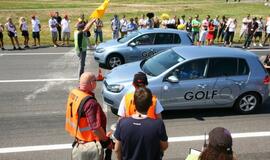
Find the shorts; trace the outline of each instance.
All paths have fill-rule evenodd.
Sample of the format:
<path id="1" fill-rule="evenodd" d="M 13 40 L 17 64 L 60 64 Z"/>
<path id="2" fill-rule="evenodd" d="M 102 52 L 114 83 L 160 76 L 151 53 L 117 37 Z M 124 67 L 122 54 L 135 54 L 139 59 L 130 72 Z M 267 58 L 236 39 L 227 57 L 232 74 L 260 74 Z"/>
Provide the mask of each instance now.
<path id="1" fill-rule="evenodd" d="M 254 36 L 256 38 L 257 37 L 261 38 L 262 36 L 262 32 L 256 32 Z"/>
<path id="2" fill-rule="evenodd" d="M 27 37 L 29 37 L 29 35 L 28 31 L 22 31 L 22 36 Z"/>
<path id="3" fill-rule="evenodd" d="M 63 35 L 63 39 L 70 39 L 70 32 L 64 32 L 62 33 Z"/>
<path id="4" fill-rule="evenodd" d="M 39 39 L 40 37 L 40 33 L 38 32 L 32 32 L 32 36 L 35 40 L 35 38 Z"/>
<path id="5" fill-rule="evenodd" d="M 4 33 L 0 32 L 0 40 L 3 40 L 3 34 Z"/>
<path id="6" fill-rule="evenodd" d="M 58 40 L 57 39 L 57 32 L 51 32 L 53 42 L 54 41 Z"/>
<path id="7" fill-rule="evenodd" d="M 8 31 L 8 36 L 11 38 L 17 37 L 17 36 L 14 32 Z"/>
<path id="8" fill-rule="evenodd" d="M 206 39 L 206 37 L 208 33 L 208 31 L 202 30 L 200 33 L 199 37 L 199 41 L 202 42 L 204 42 Z"/>

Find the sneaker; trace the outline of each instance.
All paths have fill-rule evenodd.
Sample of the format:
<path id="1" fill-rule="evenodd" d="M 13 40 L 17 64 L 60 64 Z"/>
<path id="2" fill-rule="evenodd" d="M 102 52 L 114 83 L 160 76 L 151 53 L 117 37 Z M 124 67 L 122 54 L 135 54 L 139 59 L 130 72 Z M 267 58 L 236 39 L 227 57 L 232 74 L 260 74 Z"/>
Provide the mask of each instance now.
<path id="1" fill-rule="evenodd" d="M 13 47 L 13 50 L 17 50 L 16 47 Z"/>
<path id="2" fill-rule="evenodd" d="M 57 46 L 59 45 L 54 45 L 55 48 L 59 47 Z"/>
<path id="3" fill-rule="evenodd" d="M 264 46 L 260 43 L 259 46 L 262 47 Z"/>
<path id="4" fill-rule="evenodd" d="M 256 46 L 256 43 L 253 43 L 253 46 Z"/>
<path id="5" fill-rule="evenodd" d="M 250 47 L 247 47 L 247 49 L 250 49 Z"/>
<path id="6" fill-rule="evenodd" d="M 22 50 L 22 48 L 20 47 L 18 47 L 18 50 Z"/>
<path id="7" fill-rule="evenodd" d="M 2 51 L 6 50 L 4 49 L 6 48 L 1 48 Z"/>
<path id="8" fill-rule="evenodd" d="M 242 48 L 245 49 L 247 47 L 243 46 Z"/>

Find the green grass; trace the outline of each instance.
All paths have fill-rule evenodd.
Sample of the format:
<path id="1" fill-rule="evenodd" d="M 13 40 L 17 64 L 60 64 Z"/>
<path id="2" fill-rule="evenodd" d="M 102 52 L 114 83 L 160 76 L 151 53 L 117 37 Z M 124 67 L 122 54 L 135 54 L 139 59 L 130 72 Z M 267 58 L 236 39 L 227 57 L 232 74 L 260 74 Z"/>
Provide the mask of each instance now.
<path id="1" fill-rule="evenodd" d="M 124 0 L 111 0 L 110 5 L 103 19 L 105 27 L 104 28 L 104 39 L 111 39 L 110 20 L 114 14 L 118 14 L 121 18 L 124 13 L 128 18 L 137 16 L 140 17 L 143 13 L 152 12 L 159 16 L 163 13 L 167 13 L 172 16 L 175 15 L 180 16 L 184 14 L 188 17 L 199 13 L 201 20 L 208 14 L 213 17 L 216 15 L 224 15 L 230 17 L 236 18 L 238 22 L 238 28 L 235 39 L 238 40 L 239 31 L 242 19 L 248 12 L 253 16 L 261 16 L 266 17 L 269 13 L 269 7 L 264 6 L 262 2 L 254 2 L 250 1 L 238 3 L 232 3 L 226 4 L 224 0 Z M 72 29 L 74 30 L 74 24 L 81 13 L 88 15 L 104 1 L 102 0 L 65 0 L 61 1 L 55 0 L 0 0 L 0 23 L 5 24 L 7 17 L 11 16 L 18 27 L 18 19 L 22 16 L 27 18 L 29 27 L 30 27 L 30 18 L 32 14 L 37 15 L 42 24 L 41 41 L 42 44 L 51 44 L 51 38 L 48 27 L 49 13 L 52 12 L 59 11 L 61 15 L 68 14 L 70 17 Z M 9 44 L 10 41 L 5 30 L 4 36 L 5 44 Z M 22 44 L 22 37 L 19 31 L 19 40 Z M 30 43 L 33 41 L 30 37 Z"/>

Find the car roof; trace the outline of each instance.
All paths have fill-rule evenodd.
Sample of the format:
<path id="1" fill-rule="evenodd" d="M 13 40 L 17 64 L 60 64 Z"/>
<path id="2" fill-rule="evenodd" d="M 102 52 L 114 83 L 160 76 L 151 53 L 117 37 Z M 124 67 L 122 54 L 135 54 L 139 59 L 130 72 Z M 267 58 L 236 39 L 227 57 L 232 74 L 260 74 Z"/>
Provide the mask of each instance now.
<path id="1" fill-rule="evenodd" d="M 138 30 L 141 34 L 150 33 L 175 33 L 179 34 L 180 32 L 180 34 L 187 33 L 187 31 L 178 30 L 174 29 L 170 29 L 156 28 L 150 28 L 148 29 L 142 29 Z"/>
<path id="2" fill-rule="evenodd" d="M 205 58 L 222 57 L 226 57 L 245 58 L 249 57 L 253 58 L 257 57 L 254 53 L 247 51 L 241 49 L 224 47 L 212 46 L 183 46 L 179 47 L 176 47 L 172 48 L 175 52 L 185 59 L 190 59 Z"/>

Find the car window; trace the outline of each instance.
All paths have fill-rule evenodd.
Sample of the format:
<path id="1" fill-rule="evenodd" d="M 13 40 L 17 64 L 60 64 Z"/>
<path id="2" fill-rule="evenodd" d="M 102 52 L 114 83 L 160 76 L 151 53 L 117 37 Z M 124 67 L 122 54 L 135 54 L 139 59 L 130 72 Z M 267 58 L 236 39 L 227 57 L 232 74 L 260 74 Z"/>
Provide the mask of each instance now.
<path id="1" fill-rule="evenodd" d="M 134 42 L 136 45 L 152 45 L 154 41 L 155 35 L 156 34 L 146 34 L 144 35 L 143 35 L 135 39 Z"/>
<path id="2" fill-rule="evenodd" d="M 178 34 L 174 34 L 174 44 L 180 44 L 181 42 L 181 40 Z"/>
<path id="3" fill-rule="evenodd" d="M 174 40 L 174 34 L 168 33 L 157 33 L 156 36 L 155 40 L 155 44 L 173 44 Z"/>
<path id="4" fill-rule="evenodd" d="M 205 77 L 205 72 L 208 60 L 209 59 L 197 59 L 199 60 L 195 60 L 182 64 L 176 68 L 172 71 L 172 75 L 176 76 L 179 80 L 187 80 L 196 79 L 200 79 Z"/>
<path id="5" fill-rule="evenodd" d="M 207 77 L 217 77 L 228 76 L 232 76 L 237 75 L 237 59 L 235 58 L 214 58 L 210 59 L 210 64 Z"/>
<path id="6" fill-rule="evenodd" d="M 173 66 L 183 61 L 184 59 L 184 58 L 180 56 L 180 55 L 176 53 L 171 49 L 165 51 L 160 53 L 149 59 L 147 59 L 141 67 L 142 70 L 147 74 L 153 76 L 157 76 L 159 75 Z"/>
<path id="7" fill-rule="evenodd" d="M 247 62 L 243 59 L 239 59 L 238 62 L 238 75 L 245 75 L 249 74 L 249 70 L 250 72 Z"/>

